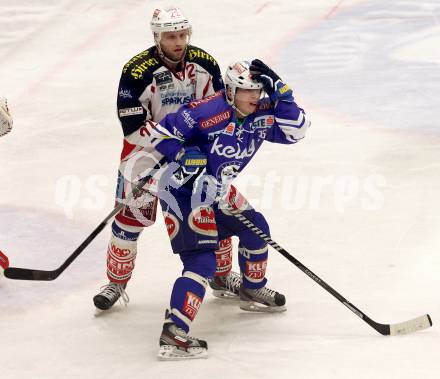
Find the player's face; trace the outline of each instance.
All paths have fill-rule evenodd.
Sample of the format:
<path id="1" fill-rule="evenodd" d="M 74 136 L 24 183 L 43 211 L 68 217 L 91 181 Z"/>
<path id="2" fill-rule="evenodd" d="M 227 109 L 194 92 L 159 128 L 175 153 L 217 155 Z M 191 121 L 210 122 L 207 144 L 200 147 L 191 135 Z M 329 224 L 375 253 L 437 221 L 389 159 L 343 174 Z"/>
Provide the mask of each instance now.
<path id="1" fill-rule="evenodd" d="M 166 56 L 172 60 L 177 61 L 182 59 L 189 41 L 189 30 L 182 30 L 184 31 L 172 32 L 164 32 L 161 37 L 160 44 L 163 52 Z"/>
<path id="2" fill-rule="evenodd" d="M 250 114 L 256 112 L 258 102 L 260 98 L 261 93 L 261 89 L 247 89 L 237 88 L 234 101 L 235 105 L 239 110 L 245 114 Z"/>

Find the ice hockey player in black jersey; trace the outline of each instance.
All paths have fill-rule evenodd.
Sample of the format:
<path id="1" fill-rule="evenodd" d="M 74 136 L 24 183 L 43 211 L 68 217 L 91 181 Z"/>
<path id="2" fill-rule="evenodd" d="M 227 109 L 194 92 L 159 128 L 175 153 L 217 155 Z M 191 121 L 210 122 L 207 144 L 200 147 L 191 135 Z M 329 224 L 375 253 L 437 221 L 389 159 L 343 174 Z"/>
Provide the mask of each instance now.
<path id="1" fill-rule="evenodd" d="M 119 84 L 117 100 L 117 109 L 124 136 L 121 160 L 128 156 L 138 146 L 142 146 L 144 137 L 144 127 L 147 121 L 160 122 L 167 114 L 175 112 L 183 105 L 197 99 L 205 98 L 224 88 L 220 69 L 216 60 L 208 53 L 200 48 L 189 44 L 192 30 L 190 22 L 180 9 L 173 7 L 166 9 L 156 9 L 152 17 L 151 24 L 155 45 L 135 56 L 124 65 Z M 112 231 L 107 253 L 107 276 L 109 281 L 93 299 L 96 307 L 102 310 L 108 310 L 119 299 L 129 302 L 125 289 L 134 269 L 137 250 L 137 241 L 144 228 L 152 225 L 156 220 L 157 198 L 146 191 L 136 198 L 136 205 L 126 206 L 116 217 L 112 225 Z M 218 254 L 218 277 L 215 294 L 221 296 L 226 293 L 237 295 L 239 287 L 239 275 L 231 271 L 232 265 L 232 240 L 228 238 L 220 242 Z M 121 200 L 125 198 L 122 178 L 119 174 L 116 198 Z M 153 248 L 147 254 L 157 253 Z"/>

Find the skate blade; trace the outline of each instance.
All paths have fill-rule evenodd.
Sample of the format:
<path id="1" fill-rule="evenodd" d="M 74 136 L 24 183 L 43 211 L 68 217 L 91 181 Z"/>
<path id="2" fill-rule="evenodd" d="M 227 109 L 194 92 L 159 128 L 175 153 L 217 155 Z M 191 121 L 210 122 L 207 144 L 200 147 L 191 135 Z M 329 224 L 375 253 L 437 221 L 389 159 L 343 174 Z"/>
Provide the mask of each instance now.
<path id="1" fill-rule="evenodd" d="M 267 306 L 256 302 L 250 301 L 245 301 L 241 300 L 239 305 L 240 309 L 251 312 L 270 313 L 278 313 L 283 312 L 287 310 L 286 306 Z"/>
<path id="2" fill-rule="evenodd" d="M 176 346 L 168 345 L 161 345 L 159 351 L 158 356 L 158 360 L 165 361 L 187 360 L 190 359 L 204 359 L 208 358 L 207 348 L 197 347 L 189 348 L 185 351 L 177 348 Z"/>
<path id="3" fill-rule="evenodd" d="M 212 292 L 213 296 L 219 298 L 229 300 L 239 300 L 239 296 L 229 291 L 219 290 L 212 290 Z"/>

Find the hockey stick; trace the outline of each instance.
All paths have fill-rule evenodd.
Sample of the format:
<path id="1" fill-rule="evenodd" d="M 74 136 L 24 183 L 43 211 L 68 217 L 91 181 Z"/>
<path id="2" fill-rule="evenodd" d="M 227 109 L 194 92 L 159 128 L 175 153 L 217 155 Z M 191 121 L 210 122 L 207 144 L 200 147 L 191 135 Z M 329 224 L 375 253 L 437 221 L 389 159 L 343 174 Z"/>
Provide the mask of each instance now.
<path id="1" fill-rule="evenodd" d="M 165 161 L 165 159 L 161 159 L 152 169 L 151 173 L 146 177 L 137 185 L 134 188 L 131 193 L 128 194 L 124 202 L 120 202 L 109 214 L 77 248 L 65 261 L 61 266 L 54 270 L 43 270 L 13 267 L 8 267 L 4 272 L 5 277 L 10 279 L 23 280 L 50 281 L 54 280 L 69 266 L 106 226 L 111 219 L 124 207 L 127 202 L 138 194 L 141 189 L 152 177 L 160 168 Z"/>
<path id="2" fill-rule="evenodd" d="M 339 293 L 295 258 L 263 232 L 244 216 L 240 214 L 240 210 L 231 210 L 228 206 L 228 211 L 232 214 L 243 224 L 256 234 L 260 238 L 266 242 L 307 275 L 323 288 L 337 299 L 349 309 L 378 332 L 383 335 L 400 335 L 410 333 L 428 328 L 432 326 L 432 320 L 428 314 L 400 323 L 392 324 L 384 324 L 378 323 L 373 320 L 346 299 Z"/>
<path id="3" fill-rule="evenodd" d="M 7 256 L 1 251 L 0 252 L 0 268 L 1 266 L 4 270 L 8 268 L 9 266 L 9 261 Z"/>

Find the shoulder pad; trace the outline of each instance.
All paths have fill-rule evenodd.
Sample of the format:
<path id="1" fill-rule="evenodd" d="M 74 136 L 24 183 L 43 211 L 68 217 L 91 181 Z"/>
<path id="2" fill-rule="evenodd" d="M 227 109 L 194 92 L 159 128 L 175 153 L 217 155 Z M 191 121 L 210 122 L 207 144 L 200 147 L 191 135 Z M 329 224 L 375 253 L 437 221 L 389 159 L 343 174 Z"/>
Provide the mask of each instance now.
<path id="1" fill-rule="evenodd" d="M 124 75 L 128 75 L 134 79 L 142 79 L 147 72 L 151 74 L 153 72 L 159 67 L 162 66 L 158 59 L 154 56 L 155 46 L 154 46 L 138 54 L 125 64 L 122 71 Z"/>
<path id="2" fill-rule="evenodd" d="M 188 46 L 187 57 L 187 61 L 190 62 L 194 62 L 199 64 L 203 67 L 209 71 L 211 70 L 209 69 L 219 69 L 219 66 L 217 62 L 212 56 L 202 49 L 195 46 L 189 45 Z"/>

